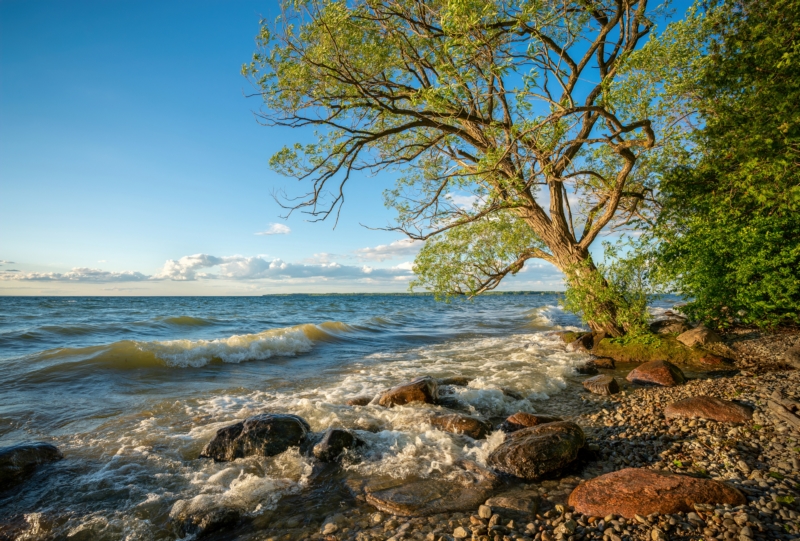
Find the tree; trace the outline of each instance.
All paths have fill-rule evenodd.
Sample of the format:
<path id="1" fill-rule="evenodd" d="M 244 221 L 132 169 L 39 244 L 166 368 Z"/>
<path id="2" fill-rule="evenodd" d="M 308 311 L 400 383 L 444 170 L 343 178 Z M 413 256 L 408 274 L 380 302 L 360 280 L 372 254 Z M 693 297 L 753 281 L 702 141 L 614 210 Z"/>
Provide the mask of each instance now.
<path id="1" fill-rule="evenodd" d="M 794 0 L 763 2 L 756 0 L 730 0 L 709 5 L 705 19 L 708 54 L 693 77 L 692 91 L 687 94 L 704 127 L 696 133 L 695 165 L 671 169 L 660 185 L 663 210 L 656 227 L 646 237 L 646 244 L 658 247 L 654 252 L 662 280 L 692 300 L 684 309 L 692 317 L 723 328 L 737 321 L 764 326 L 800 322 L 800 76 L 800 2 Z"/>
<path id="2" fill-rule="evenodd" d="M 676 122 L 660 106 L 652 88 L 634 85 L 636 65 L 626 63 L 654 26 L 645 0 L 349 0 L 293 0 L 282 3 L 283 12 L 274 25 L 262 21 L 258 50 L 242 72 L 252 79 L 265 103 L 259 116 L 267 126 L 317 127 L 316 143 L 289 145 L 272 157 L 271 166 L 279 172 L 306 181 L 311 188 L 303 197 L 285 202 L 287 208 L 309 213 L 314 220 L 338 215 L 345 198 L 345 187 L 354 172 L 400 172 L 396 188 L 387 192 L 387 203 L 399 213 L 393 229 L 427 242 L 415 264 L 417 283 L 438 293 L 474 295 L 496 287 L 505 276 L 518 272 L 531 258 L 543 258 L 563 271 L 569 284 L 590 283 L 602 289 L 606 284 L 588 250 L 603 230 L 640 220 L 654 189 L 651 169 Z M 602 290 L 587 296 L 593 303 L 590 328 L 618 336 L 626 330 L 617 317 L 618 304 Z M 457 204 L 459 192 L 472 195 L 473 204 Z"/>

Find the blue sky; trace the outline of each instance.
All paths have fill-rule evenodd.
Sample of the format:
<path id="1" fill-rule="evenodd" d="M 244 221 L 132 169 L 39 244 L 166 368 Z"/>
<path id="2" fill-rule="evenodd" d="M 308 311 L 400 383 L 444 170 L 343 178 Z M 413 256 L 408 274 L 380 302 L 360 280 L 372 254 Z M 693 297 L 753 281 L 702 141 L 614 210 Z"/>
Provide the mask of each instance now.
<path id="1" fill-rule="evenodd" d="M 359 177 L 349 185 L 348 200 L 335 230 L 332 222 L 308 223 L 298 214 L 285 221 L 271 194 L 281 188 L 297 193 L 297 183 L 271 172 L 268 158 L 286 142 L 303 137 L 295 132 L 259 126 L 251 114 L 260 104 L 243 96 L 251 90 L 239 69 L 253 54 L 259 18 L 276 16 L 276 1 L 45 1 L 3 0 L 0 4 L 0 271 L 28 279 L 0 280 L 0 294 L 185 295 L 253 294 L 298 292 L 405 291 L 415 247 L 393 233 L 366 229 L 359 224 L 384 227 L 393 215 L 383 207 L 382 191 L 391 185 L 391 177 Z M 560 290 L 560 274 L 548 265 L 535 263 L 502 289 Z"/>

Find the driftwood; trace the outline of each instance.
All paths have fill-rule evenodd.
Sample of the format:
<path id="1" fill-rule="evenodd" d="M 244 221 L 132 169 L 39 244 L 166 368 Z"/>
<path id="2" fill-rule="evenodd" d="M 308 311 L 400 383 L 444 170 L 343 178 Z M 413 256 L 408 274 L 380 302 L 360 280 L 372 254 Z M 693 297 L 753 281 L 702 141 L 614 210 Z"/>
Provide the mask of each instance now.
<path id="1" fill-rule="evenodd" d="M 768 400 L 768 406 L 770 411 L 778 420 L 786 422 L 790 426 L 800 433 L 800 403 L 792 399 L 784 398 L 777 389 Z"/>

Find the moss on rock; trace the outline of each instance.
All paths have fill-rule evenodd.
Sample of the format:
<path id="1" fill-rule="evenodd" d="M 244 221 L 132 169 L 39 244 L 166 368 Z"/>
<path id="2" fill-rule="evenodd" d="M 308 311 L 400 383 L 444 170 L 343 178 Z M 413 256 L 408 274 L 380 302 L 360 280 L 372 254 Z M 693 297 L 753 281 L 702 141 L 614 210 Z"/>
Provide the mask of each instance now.
<path id="1" fill-rule="evenodd" d="M 618 340 L 606 338 L 595 344 L 592 353 L 599 357 L 609 357 L 618 362 L 635 362 L 668 361 L 683 364 L 699 364 L 700 359 L 708 355 L 709 351 L 699 348 L 689 348 L 680 343 L 672 336 L 659 336 L 647 341 L 632 341 L 626 344 Z"/>
<path id="2" fill-rule="evenodd" d="M 568 344 L 572 342 L 588 333 L 584 332 L 568 331 L 564 331 L 559 333 L 561 338 L 564 343 Z"/>

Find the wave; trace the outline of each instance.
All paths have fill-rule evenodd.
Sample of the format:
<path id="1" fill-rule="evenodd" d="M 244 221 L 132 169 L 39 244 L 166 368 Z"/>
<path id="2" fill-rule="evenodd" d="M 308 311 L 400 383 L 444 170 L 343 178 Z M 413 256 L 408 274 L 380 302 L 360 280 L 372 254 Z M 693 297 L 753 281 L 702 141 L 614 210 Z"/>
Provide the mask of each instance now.
<path id="1" fill-rule="evenodd" d="M 207 326 L 215 324 L 214 320 L 188 316 L 177 316 L 175 317 L 171 317 L 159 318 L 159 320 L 170 325 L 181 326 L 188 326 L 192 327 L 201 326 Z"/>
<path id="2" fill-rule="evenodd" d="M 310 351 L 315 343 L 342 340 L 345 334 L 359 331 L 356 327 L 337 321 L 331 321 L 318 324 L 307 324 L 267 330 L 259 333 L 229 336 L 225 338 L 202 340 L 183 339 L 158 341 L 141 341 L 125 340 L 105 345 L 80 348 L 63 348 L 42 352 L 32 359 L 31 367 L 43 362 L 47 366 L 35 372 L 42 375 L 49 372 L 101 366 L 112 369 L 130 369 L 154 367 L 198 367 L 218 362 L 229 363 L 263 360 L 275 357 L 293 356 Z"/>

